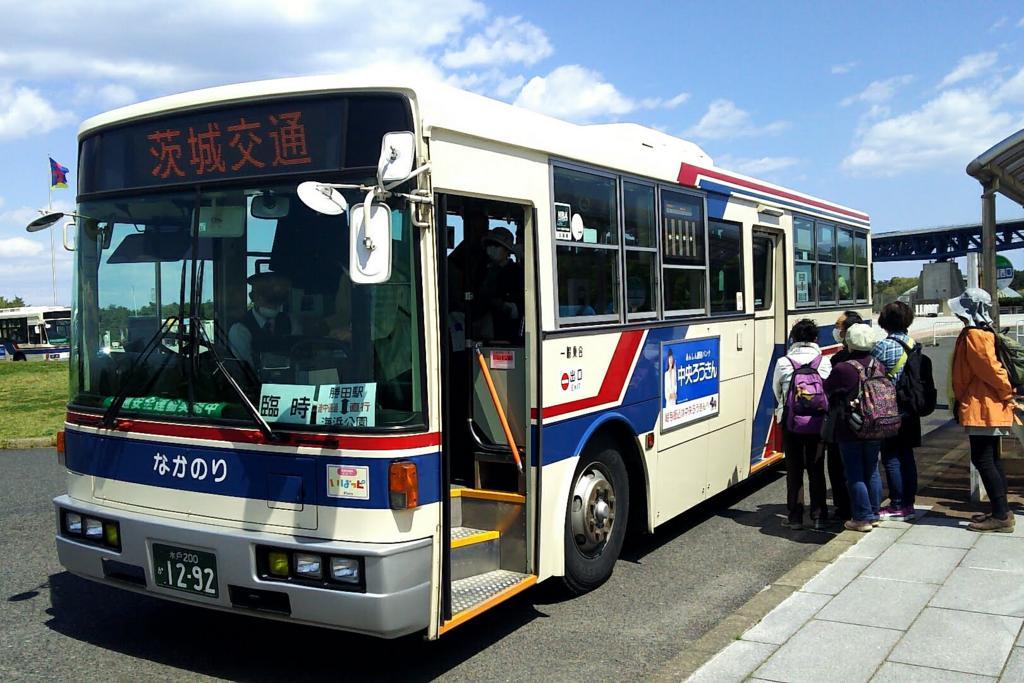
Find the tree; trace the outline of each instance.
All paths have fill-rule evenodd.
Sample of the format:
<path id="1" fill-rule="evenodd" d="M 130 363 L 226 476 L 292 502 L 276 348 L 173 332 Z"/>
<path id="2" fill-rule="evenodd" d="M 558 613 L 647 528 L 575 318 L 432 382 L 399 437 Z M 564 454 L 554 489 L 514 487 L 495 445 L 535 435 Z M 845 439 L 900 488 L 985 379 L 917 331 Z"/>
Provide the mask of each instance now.
<path id="1" fill-rule="evenodd" d="M 874 309 L 878 312 L 884 305 L 894 301 L 905 292 L 918 284 L 918 278 L 914 277 L 901 277 L 897 276 L 887 280 L 875 281 L 874 286 L 873 295 Z"/>
<path id="2" fill-rule="evenodd" d="M 13 297 L 12 299 L 8 299 L 4 296 L 0 296 L 0 308 L 22 307 L 26 305 L 23 299 L 19 296 Z"/>

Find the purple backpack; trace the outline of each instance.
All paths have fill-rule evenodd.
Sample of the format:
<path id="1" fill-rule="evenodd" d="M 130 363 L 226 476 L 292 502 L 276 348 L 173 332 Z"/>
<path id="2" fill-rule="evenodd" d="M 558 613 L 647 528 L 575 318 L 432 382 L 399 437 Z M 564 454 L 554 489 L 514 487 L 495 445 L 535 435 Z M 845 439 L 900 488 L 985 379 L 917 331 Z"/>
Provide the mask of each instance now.
<path id="1" fill-rule="evenodd" d="M 867 368 L 855 360 L 846 361 L 857 369 L 860 380 L 857 395 L 851 402 L 849 418 L 849 426 L 859 440 L 882 440 L 896 435 L 899 431 L 901 423 L 901 414 L 898 406 L 895 386 L 876 359 L 872 358 Z"/>
<path id="2" fill-rule="evenodd" d="M 819 355 L 809 363 L 801 365 L 791 357 L 786 357 L 794 368 L 786 398 L 785 409 L 787 431 L 798 434 L 820 434 L 823 422 L 828 410 L 828 401 L 824 389 L 823 381 L 818 371 L 823 356 Z"/>

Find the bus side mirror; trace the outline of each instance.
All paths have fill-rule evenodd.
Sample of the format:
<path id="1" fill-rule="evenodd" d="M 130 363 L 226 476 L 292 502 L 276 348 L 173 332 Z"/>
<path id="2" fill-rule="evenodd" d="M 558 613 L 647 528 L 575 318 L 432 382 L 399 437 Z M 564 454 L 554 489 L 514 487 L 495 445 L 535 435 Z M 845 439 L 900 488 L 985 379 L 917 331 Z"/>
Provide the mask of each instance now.
<path id="1" fill-rule="evenodd" d="M 74 238 L 76 225 L 74 222 L 69 221 L 63 225 L 63 236 L 62 238 L 63 246 L 67 251 L 72 252 L 76 251 L 75 236 Z"/>
<path id="2" fill-rule="evenodd" d="M 377 284 L 389 281 L 391 273 L 391 209 L 385 204 L 368 201 L 364 204 L 356 204 L 351 207 L 349 226 L 350 240 L 350 279 L 354 284 Z M 365 206 L 371 206 L 368 215 Z"/>
<path id="3" fill-rule="evenodd" d="M 415 138 L 413 132 L 389 132 L 384 135 L 377 170 L 378 185 L 383 187 L 390 184 L 405 181 L 411 173 L 415 160 Z"/>

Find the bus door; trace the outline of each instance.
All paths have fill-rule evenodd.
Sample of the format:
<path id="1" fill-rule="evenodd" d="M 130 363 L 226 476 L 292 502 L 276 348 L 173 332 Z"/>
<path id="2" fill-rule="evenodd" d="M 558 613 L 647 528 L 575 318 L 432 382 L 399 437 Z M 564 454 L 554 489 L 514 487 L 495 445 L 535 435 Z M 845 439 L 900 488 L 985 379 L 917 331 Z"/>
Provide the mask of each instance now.
<path id="1" fill-rule="evenodd" d="M 442 633 L 532 583 L 528 561 L 527 509 L 530 378 L 525 342 L 527 325 L 526 284 L 526 207 L 519 204 L 452 195 L 439 195 L 437 205 L 439 229 L 438 288 L 442 330 L 442 411 L 443 451 L 448 479 L 443 566 Z"/>
<path id="2" fill-rule="evenodd" d="M 752 471 L 763 461 L 774 457 L 781 449 L 781 444 L 777 443 L 779 435 L 774 419 L 775 402 L 772 387 L 772 379 L 776 362 L 785 351 L 785 288 L 782 233 L 775 231 L 755 230 L 752 237 L 752 257 L 754 288 L 753 292 L 754 310 L 755 384 L 751 449 L 751 463 Z"/>

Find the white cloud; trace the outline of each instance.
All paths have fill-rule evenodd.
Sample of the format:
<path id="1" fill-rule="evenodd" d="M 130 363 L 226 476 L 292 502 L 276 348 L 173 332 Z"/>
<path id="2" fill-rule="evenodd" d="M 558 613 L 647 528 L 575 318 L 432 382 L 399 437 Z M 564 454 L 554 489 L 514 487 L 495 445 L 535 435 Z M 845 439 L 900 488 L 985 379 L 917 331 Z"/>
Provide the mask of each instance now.
<path id="1" fill-rule="evenodd" d="M 800 162 L 799 158 L 791 157 L 736 158 L 726 155 L 716 159 L 716 165 L 739 173 L 751 176 L 764 176 L 794 166 Z"/>
<path id="2" fill-rule="evenodd" d="M 104 108 L 114 108 L 138 101 L 139 97 L 133 88 L 123 84 L 108 83 L 103 85 L 81 84 L 76 88 L 74 98 L 75 104 L 94 103 Z"/>
<path id="3" fill-rule="evenodd" d="M 42 245 L 29 239 L 22 237 L 11 237 L 7 238 L 0 238 L 0 258 L 21 258 L 35 256 L 41 254 L 43 250 Z"/>
<path id="4" fill-rule="evenodd" d="M 989 30 L 991 31 L 995 31 L 1003 27 L 1007 24 L 1008 20 L 1007 16 L 1003 16 L 996 20 L 991 26 Z"/>
<path id="5" fill-rule="evenodd" d="M 844 159 L 843 168 L 852 171 L 869 171 L 892 175 L 915 168 L 925 168 L 940 164 L 959 163 L 963 165 L 996 142 L 1021 126 L 1021 117 L 999 108 L 1000 103 L 987 92 L 976 90 L 951 90 L 942 93 L 915 111 L 879 121 L 865 129 L 854 152 Z"/>
<path id="6" fill-rule="evenodd" d="M 527 81 L 523 75 L 509 76 L 499 69 L 494 68 L 484 71 L 477 71 L 451 75 L 445 81 L 453 86 L 502 99 L 508 99 L 517 93 Z"/>
<path id="7" fill-rule="evenodd" d="M 843 75 L 849 73 L 860 63 L 856 61 L 852 61 L 844 63 L 833 65 L 830 72 L 834 75 Z"/>
<path id="8" fill-rule="evenodd" d="M 999 60 L 996 52 L 984 52 L 963 57 L 954 69 L 943 78 L 938 87 L 942 89 L 963 81 L 974 78 L 989 70 Z"/>
<path id="9" fill-rule="evenodd" d="M 0 82 L 0 140 L 18 138 L 45 133 L 74 120 L 74 115 L 68 111 L 58 111 L 36 90 L 25 87 L 14 87 Z"/>
<path id="10" fill-rule="evenodd" d="M 516 105 L 561 118 L 581 122 L 587 122 L 606 117 L 613 117 L 629 113 L 637 108 L 636 103 L 621 93 L 598 73 L 578 65 L 564 65 L 553 70 L 546 76 L 534 76 L 524 85 L 515 101 Z"/>
<path id="11" fill-rule="evenodd" d="M 696 124 L 683 133 L 683 137 L 708 140 L 717 139 L 727 139 L 768 134 L 777 134 L 789 125 L 783 121 L 778 121 L 762 126 L 755 125 L 750 114 L 737 106 L 731 101 L 724 98 L 712 101 L 707 111 Z"/>
<path id="12" fill-rule="evenodd" d="M 892 99 L 898 89 L 913 82 L 913 75 L 902 75 L 886 79 L 873 81 L 858 94 L 845 98 L 839 103 L 845 107 L 858 102 L 862 102 L 874 105 L 883 103 Z"/>
<path id="13" fill-rule="evenodd" d="M 517 17 L 498 17 L 480 33 L 469 38 L 461 50 L 447 51 L 440 60 L 443 66 L 454 69 L 485 66 L 496 66 L 518 63 L 531 65 L 553 54 L 553 49 L 544 31 L 538 27 Z"/>
<path id="14" fill-rule="evenodd" d="M 671 97 L 660 103 L 661 109 L 673 110 L 690 98 L 690 93 L 686 92 L 681 92 L 674 97 Z"/>

